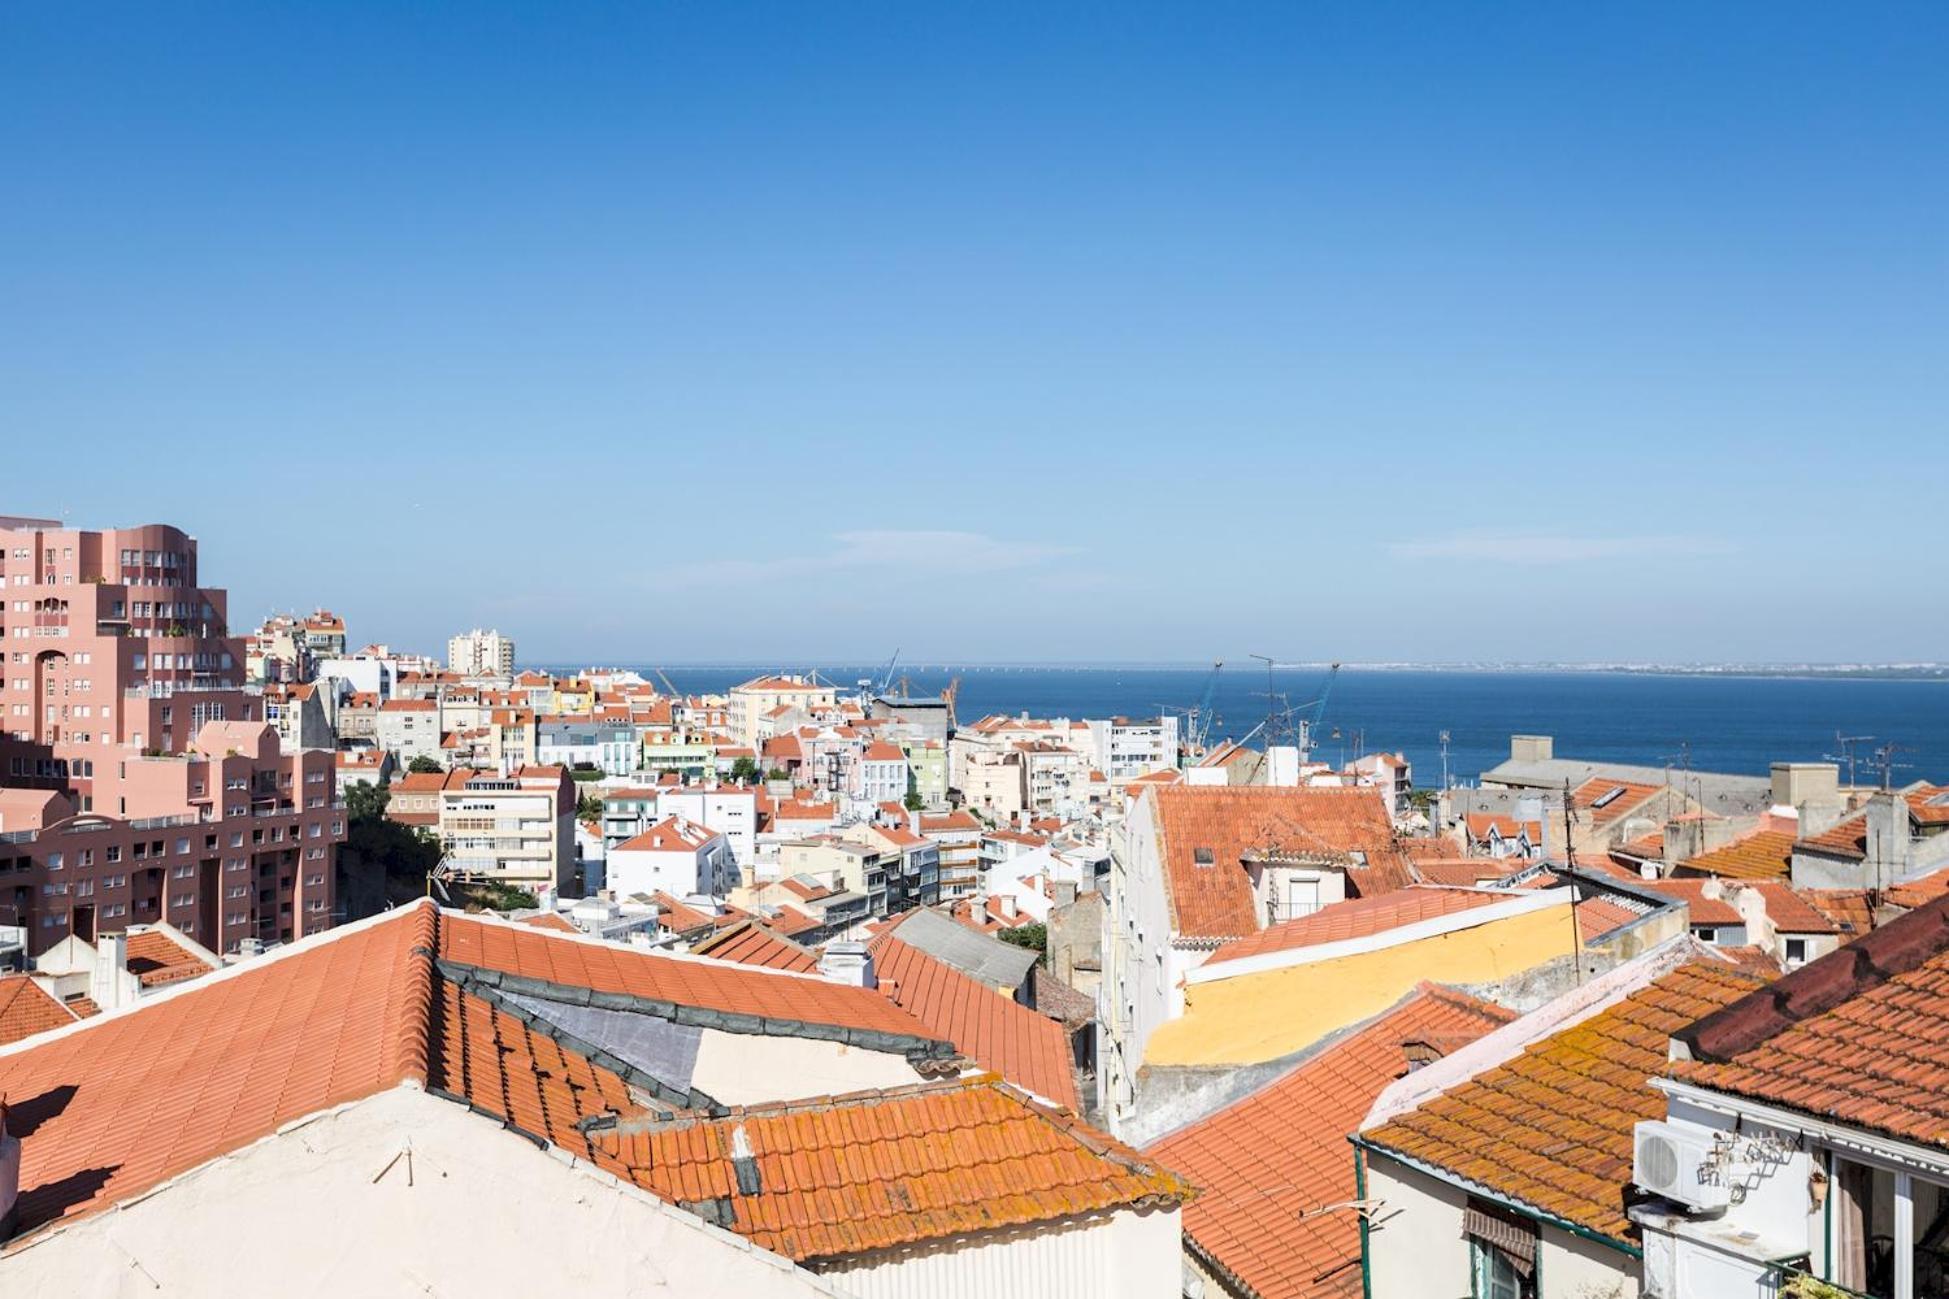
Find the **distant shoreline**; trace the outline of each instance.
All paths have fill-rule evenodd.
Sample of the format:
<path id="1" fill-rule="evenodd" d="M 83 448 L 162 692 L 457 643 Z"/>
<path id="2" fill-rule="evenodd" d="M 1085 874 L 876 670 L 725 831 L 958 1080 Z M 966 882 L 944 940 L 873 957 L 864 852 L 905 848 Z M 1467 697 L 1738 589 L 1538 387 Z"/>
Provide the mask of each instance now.
<path id="1" fill-rule="evenodd" d="M 1476 674 L 1574 674 L 1711 678 L 1928 682 L 1949 682 L 1949 664 L 1859 665 L 1775 664 L 1476 663 L 1344 662 L 1340 665 L 1346 671 Z M 1209 671 L 1211 663 L 1186 661 L 1078 662 L 914 662 L 899 665 L 911 672 L 1092 672 L 1115 671 L 1158 672 Z M 668 670 L 775 670 L 794 666 L 790 660 L 672 660 L 653 665 Z M 533 665 L 546 670 L 578 670 L 596 665 L 638 670 L 652 667 L 647 662 L 580 662 L 555 661 Z M 1296 661 L 1276 664 L 1279 671 L 1319 672 L 1331 667 L 1331 663 Z M 818 662 L 796 665 L 818 669 L 838 668 L 874 670 L 878 665 Z M 1226 668 L 1240 673 L 1264 671 L 1263 665 L 1249 662 Z"/>

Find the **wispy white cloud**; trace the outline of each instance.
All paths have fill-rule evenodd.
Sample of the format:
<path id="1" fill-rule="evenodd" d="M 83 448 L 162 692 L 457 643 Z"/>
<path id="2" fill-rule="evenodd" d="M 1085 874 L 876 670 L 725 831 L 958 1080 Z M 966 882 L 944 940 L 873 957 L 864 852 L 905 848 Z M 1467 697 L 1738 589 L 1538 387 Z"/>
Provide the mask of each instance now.
<path id="1" fill-rule="evenodd" d="M 1730 554 L 1732 546 L 1721 538 L 1668 534 L 1591 536 L 1585 535 L 1481 532 L 1472 530 L 1441 537 L 1392 543 L 1390 553 L 1397 559 L 1413 561 L 1459 561 L 1493 564 L 1541 566 L 1574 564 L 1606 560 L 1635 560 L 1661 558 L 1696 559 Z"/>
<path id="2" fill-rule="evenodd" d="M 1005 573 L 1032 568 L 1075 552 L 1073 548 L 1006 540 L 967 530 L 851 530 L 832 535 L 829 547 L 799 553 L 757 558 L 727 558 L 675 564 L 650 574 L 651 584 L 724 587 L 773 584 L 827 574 L 851 574 L 874 580 L 914 577 L 956 577 Z"/>

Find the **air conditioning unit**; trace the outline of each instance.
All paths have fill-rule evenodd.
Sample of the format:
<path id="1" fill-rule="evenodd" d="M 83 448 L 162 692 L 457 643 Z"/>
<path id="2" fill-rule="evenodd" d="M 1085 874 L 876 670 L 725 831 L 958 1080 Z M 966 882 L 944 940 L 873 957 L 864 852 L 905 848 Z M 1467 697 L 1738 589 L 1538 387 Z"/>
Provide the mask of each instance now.
<path id="1" fill-rule="evenodd" d="M 1635 1127 L 1634 1183 L 1650 1193 L 1698 1209 L 1719 1209 L 1730 1204 L 1730 1185 L 1722 1160 L 1715 1158 L 1715 1133 L 1705 1129 L 1660 1121 L 1641 1121 Z"/>

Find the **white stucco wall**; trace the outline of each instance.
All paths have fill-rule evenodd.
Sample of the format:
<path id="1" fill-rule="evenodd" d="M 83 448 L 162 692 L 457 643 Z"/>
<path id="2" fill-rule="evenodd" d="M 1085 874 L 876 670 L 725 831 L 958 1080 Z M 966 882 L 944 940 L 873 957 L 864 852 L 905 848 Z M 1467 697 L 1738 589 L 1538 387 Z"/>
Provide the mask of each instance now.
<path id="1" fill-rule="evenodd" d="M 1151 1035 L 1161 1023 L 1182 1013 L 1182 992 L 1177 986 L 1189 964 L 1201 961 L 1209 952 L 1184 953 L 1169 947 L 1170 920 L 1163 866 L 1157 851 L 1155 821 L 1150 799 L 1139 799 L 1123 827 L 1112 837 L 1113 863 L 1107 879 L 1104 945 L 1104 980 L 1099 993 L 1098 1044 L 1100 1101 L 1106 1122 L 1114 1133 L 1129 1115 L 1135 1100 L 1134 1078 Z"/>
<path id="2" fill-rule="evenodd" d="M 938 1246 L 876 1255 L 858 1263 L 829 1269 L 826 1274 L 865 1299 L 1130 1299 L 1179 1299 L 1182 1282 L 1179 1215 L 1176 1209 L 1143 1213 L 1129 1211 L 1056 1228 L 1029 1229 L 953 1247 Z"/>
<path id="3" fill-rule="evenodd" d="M 697 1296 L 780 1299 L 846 1295 L 846 1291 L 615 1179 L 545 1150 L 450 1101 L 403 1087 L 308 1121 L 195 1171 L 132 1203 L 78 1222 L 0 1258 L 0 1294 L 114 1297 L 275 1295 L 283 1298 L 573 1295 L 590 1297 Z"/>
<path id="4" fill-rule="evenodd" d="M 1388 1159 L 1367 1153 L 1367 1197 L 1383 1203 L 1368 1232 L 1372 1299 L 1467 1299 L 1471 1292 L 1471 1255 L 1461 1227 L 1469 1195 L 1461 1189 Z M 1545 1224 L 1541 1229 L 1541 1299 L 1636 1299 L 1638 1261 L 1612 1248 Z"/>
<path id="5" fill-rule="evenodd" d="M 1463 1191 L 1366 1152 L 1366 1197 L 1382 1203 L 1369 1228 L 1368 1247 L 1372 1299 L 1468 1299 L 1471 1293 L 1470 1251 L 1460 1229 L 1468 1196 Z"/>
<path id="6" fill-rule="evenodd" d="M 873 1051 L 845 1044 L 812 1039 L 707 1031 L 701 1037 L 690 1085 L 726 1105 L 746 1105 L 849 1093 L 862 1090 L 915 1085 L 924 1080 L 902 1054 Z"/>

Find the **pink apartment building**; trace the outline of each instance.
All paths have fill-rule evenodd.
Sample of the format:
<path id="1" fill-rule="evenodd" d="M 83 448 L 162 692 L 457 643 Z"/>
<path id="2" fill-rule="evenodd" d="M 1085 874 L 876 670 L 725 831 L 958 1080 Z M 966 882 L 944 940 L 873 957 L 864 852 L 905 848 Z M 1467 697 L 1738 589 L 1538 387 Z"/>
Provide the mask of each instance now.
<path id="1" fill-rule="evenodd" d="M 39 953 L 72 931 L 88 939 L 133 923 L 167 920 L 218 952 L 234 951 L 246 940 L 289 940 L 332 924 L 334 848 L 344 837 L 344 812 L 334 802 L 332 754 L 324 749 L 282 753 L 258 695 L 244 688 L 242 640 L 229 634 L 226 592 L 198 584 L 196 542 L 176 528 L 156 525 L 96 532 L 64 528 L 54 521 L 0 517 L 0 731 L 0 923 L 26 927 L 30 952 Z"/>

